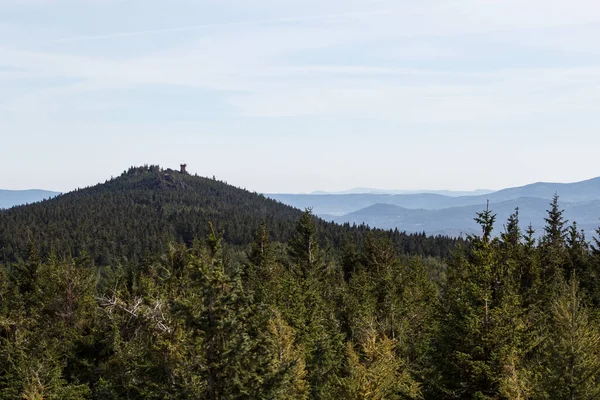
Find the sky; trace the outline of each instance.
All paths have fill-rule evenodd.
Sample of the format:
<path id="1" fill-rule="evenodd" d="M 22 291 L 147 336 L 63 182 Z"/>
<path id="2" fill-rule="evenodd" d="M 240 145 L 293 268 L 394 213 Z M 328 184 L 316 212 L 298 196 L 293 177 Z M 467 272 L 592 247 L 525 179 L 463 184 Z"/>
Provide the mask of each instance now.
<path id="1" fill-rule="evenodd" d="M 190 172 L 213 177 L 257 192 L 305 192 L 366 187 L 386 189 L 496 189 L 541 181 L 572 182 L 600 176 L 600 3 L 596 0 L 372 0 L 0 0 L 0 189 L 38 188 L 65 191 L 102 182 L 134 165 L 153 164 L 175 168 L 185 161 Z"/>

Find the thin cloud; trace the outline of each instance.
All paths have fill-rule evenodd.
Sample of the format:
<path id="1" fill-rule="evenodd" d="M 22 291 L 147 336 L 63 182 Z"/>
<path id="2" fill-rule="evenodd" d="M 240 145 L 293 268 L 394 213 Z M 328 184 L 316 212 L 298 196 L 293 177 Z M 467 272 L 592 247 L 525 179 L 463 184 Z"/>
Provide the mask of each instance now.
<path id="1" fill-rule="evenodd" d="M 142 30 L 138 31 L 118 32 L 99 35 L 79 36 L 66 38 L 62 38 L 50 41 L 50 43 L 58 43 L 77 42 L 98 40 L 149 35 L 165 33 L 173 33 L 189 31 L 195 31 L 216 28 L 247 26 L 288 23 L 301 22 L 321 21 L 345 19 L 362 18 L 366 16 L 387 15 L 411 12 L 406 9 L 385 9 L 366 12 L 353 12 L 306 16 L 302 17 L 283 17 L 266 19 L 237 21 L 176 27 Z"/>
<path id="2" fill-rule="evenodd" d="M 268 18 L 64 38 L 53 42 L 78 42 L 207 29 L 212 33 L 179 48 L 175 44 L 161 51 L 152 51 L 133 57 L 112 60 L 110 51 L 102 50 L 100 55 L 84 56 L 71 53 L 0 50 L 0 61 L 26 71 L 32 77 L 83 80 L 49 89 L 35 88 L 14 101 L 15 107 L 25 111 L 34 103 L 39 110 L 46 104 L 55 110 L 55 99 L 61 94 L 75 98 L 83 92 L 106 92 L 107 97 L 116 88 L 137 88 L 147 86 L 184 87 L 195 90 L 210 90 L 215 99 L 229 104 L 236 115 L 266 118 L 288 116 L 331 115 L 338 118 L 361 116 L 385 120 L 420 122 L 435 121 L 486 121 L 517 117 L 547 110 L 560 113 L 565 109 L 581 110 L 585 104 L 595 104 L 598 77 L 595 73 L 585 76 L 574 66 L 557 70 L 550 59 L 536 72 L 521 64 L 517 46 L 528 40 L 514 35 L 515 47 L 504 49 L 506 58 L 513 58 L 514 72 L 484 59 L 489 53 L 485 40 L 466 37 L 465 33 L 491 31 L 489 46 L 506 37 L 502 29 L 518 30 L 526 27 L 523 17 L 513 19 L 500 3 L 491 1 L 490 10 L 481 4 L 462 14 L 471 1 L 433 2 L 410 8 L 382 8 L 365 12 L 326 13 L 295 17 Z M 548 100 L 558 93 L 569 100 L 569 108 Z M 539 26 L 561 22 L 554 18 L 537 20 L 532 24 Z M 482 49 L 484 54 L 478 59 L 462 50 L 469 46 L 473 54 Z M 415 41 L 414 36 L 429 35 L 431 40 Z M 491 21 L 492 10 L 504 11 L 496 14 L 498 22 Z M 434 59 L 438 49 L 443 52 L 444 60 Z M 583 16 L 579 11 L 570 20 Z M 430 62 L 425 68 L 418 62 Z M 353 54 L 345 53 L 351 47 Z M 399 108 L 411 112 L 398 112 Z"/>

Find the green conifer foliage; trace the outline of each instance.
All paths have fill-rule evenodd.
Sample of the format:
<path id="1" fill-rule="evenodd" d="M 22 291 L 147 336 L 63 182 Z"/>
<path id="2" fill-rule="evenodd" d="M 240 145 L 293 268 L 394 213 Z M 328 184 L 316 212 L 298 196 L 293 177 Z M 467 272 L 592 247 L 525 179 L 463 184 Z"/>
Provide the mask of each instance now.
<path id="1" fill-rule="evenodd" d="M 550 210 L 547 210 L 546 225 L 544 228 L 545 233 L 541 240 L 541 280 L 545 294 L 545 301 L 552 297 L 560 282 L 560 280 L 565 274 L 565 270 L 568 269 L 568 256 L 566 250 L 566 232 L 565 225 L 567 222 L 563 216 L 564 210 L 560 210 L 557 194 L 552 199 Z"/>
<path id="2" fill-rule="evenodd" d="M 492 399 L 500 396 L 501 388 L 507 378 L 505 374 L 509 372 L 508 366 L 515 363 L 515 355 L 519 354 L 523 334 L 526 328 L 521 318 L 521 304 L 515 270 L 514 263 L 500 257 L 501 241 L 491 238 L 495 216 L 487 209 L 474 219 L 482 226 L 482 237 L 470 237 L 470 247 L 457 253 L 450 263 L 448 281 L 440 300 L 438 333 L 432 348 L 434 364 L 437 369 L 439 390 L 436 395 L 447 398 L 463 398 Z"/>
<path id="3" fill-rule="evenodd" d="M 547 226 L 539 242 L 531 226 L 523 233 L 519 226 L 519 210 L 514 210 L 499 237 L 494 236 L 495 215 L 488 209 L 476 215 L 482 234 L 468 237 L 449 259 L 414 254 L 445 254 L 451 241 L 357 227 L 337 227 L 321 222 L 308 211 L 276 218 L 268 214 L 279 207 L 252 195 L 223 190 L 226 185 L 213 180 L 199 184 L 192 177 L 154 168 L 134 169 L 109 184 L 113 192 L 94 187 L 54 201 L 52 207 L 38 206 L 15 211 L 0 211 L 0 369 L 0 399 L 332 399 L 600 399 L 600 273 L 600 238 L 591 247 L 575 223 L 567 227 L 555 196 L 548 213 Z M 89 218 L 55 243 L 38 224 L 41 218 L 60 236 L 77 215 L 70 207 L 85 209 Z M 230 212 L 238 200 L 259 210 L 251 215 Z M 227 212 L 227 223 L 197 224 Z M 234 228 L 232 235 L 216 228 Z M 42 240 L 41 251 L 33 243 Z M 7 231 L 16 232 L 8 241 Z"/>
<path id="4" fill-rule="evenodd" d="M 211 232 L 207 237 L 207 257 L 203 259 L 193 258 L 192 263 L 200 284 L 197 288 L 204 305 L 197 313 L 192 313 L 190 322 L 201 338 L 202 348 L 201 353 L 205 363 L 202 373 L 206 381 L 206 389 L 204 397 L 208 399 L 237 398 L 255 395 L 264 378 L 259 374 L 269 360 L 261 358 L 259 341 L 252 319 L 255 315 L 250 295 L 244 292 L 239 269 L 231 267 L 228 274 L 222 250 L 222 237 L 211 228 Z"/>
<path id="5" fill-rule="evenodd" d="M 297 400 L 307 399 L 309 394 L 308 387 L 305 356 L 303 348 L 297 344 L 294 329 L 287 324 L 278 311 L 274 310 L 273 315 L 269 320 L 267 326 L 267 330 L 270 352 L 273 356 L 272 367 L 272 371 L 267 379 L 269 382 L 268 393 L 270 394 L 269 398 L 280 399 L 299 399 Z"/>
<path id="6" fill-rule="evenodd" d="M 395 399 L 419 399 L 423 397 L 418 383 L 414 381 L 411 375 L 407 370 L 404 362 L 397 357 L 395 349 L 396 341 L 385 336 L 379 336 L 374 328 L 370 328 L 363 333 L 358 351 L 350 341 L 346 346 L 346 354 L 348 366 L 348 376 L 341 381 L 341 389 L 338 397 L 346 399 L 368 399 L 372 400 Z"/>
<path id="7" fill-rule="evenodd" d="M 322 256 L 320 251 L 314 218 L 310 209 L 306 209 L 297 224 L 295 232 L 289 240 L 288 245 L 288 253 L 291 261 L 295 267 L 299 268 L 300 272 L 304 277 L 308 277 L 318 273 L 317 269 L 322 261 Z"/>
<path id="8" fill-rule="evenodd" d="M 590 246 L 591 250 L 587 272 L 582 274 L 581 277 L 582 286 L 590 297 L 590 300 L 595 308 L 600 307 L 600 228 L 598 228 Z"/>
<path id="9" fill-rule="evenodd" d="M 583 299 L 579 287 L 578 279 L 574 277 L 569 284 L 563 285 L 560 295 L 551 303 L 552 323 L 549 333 L 549 339 L 546 345 L 545 369 L 541 372 L 540 389 L 546 392 L 554 399 L 594 399 L 600 397 L 600 331 L 596 322 L 591 319 L 589 312 L 583 303 Z"/>
<path id="10" fill-rule="evenodd" d="M 544 229 L 545 233 L 544 239 L 548 245 L 559 248 L 564 246 L 565 242 L 565 234 L 566 236 L 565 226 L 568 221 L 564 220 L 563 214 L 564 210 L 561 210 L 558 202 L 559 198 L 557 194 L 555 194 L 550 205 L 551 206 L 549 210 L 547 210 L 546 225 Z"/>
<path id="11" fill-rule="evenodd" d="M 287 309 L 290 323 L 298 332 L 298 337 L 306 352 L 306 359 L 309 385 L 312 398 L 326 398 L 335 386 L 335 377 L 339 372 L 343 358 L 343 339 L 338 318 L 327 295 L 330 291 L 331 283 L 327 279 L 326 263 L 318 243 L 317 231 L 311 211 L 307 209 L 299 220 L 295 232 L 288 243 L 288 253 L 290 261 L 290 269 L 286 278 L 285 287 L 284 302 L 279 308 L 285 313 Z M 295 303 L 290 311 L 289 303 Z"/>

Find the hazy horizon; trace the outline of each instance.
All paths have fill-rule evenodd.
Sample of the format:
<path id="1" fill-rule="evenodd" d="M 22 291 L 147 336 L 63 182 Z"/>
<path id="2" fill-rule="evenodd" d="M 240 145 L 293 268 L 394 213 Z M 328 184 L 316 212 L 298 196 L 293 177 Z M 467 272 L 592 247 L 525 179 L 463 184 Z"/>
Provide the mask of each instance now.
<path id="1" fill-rule="evenodd" d="M 300 195 L 319 194 L 319 192 L 326 194 L 341 194 L 359 189 L 370 190 L 381 192 L 392 192 L 396 191 L 421 193 L 432 192 L 467 192 L 486 191 L 493 192 L 509 188 L 525 186 L 537 183 L 553 183 L 564 184 L 581 182 L 600 177 L 600 176 L 587 177 L 576 181 L 544 181 L 528 182 L 522 185 L 493 188 L 454 189 L 440 188 L 391 188 L 365 187 L 359 186 L 355 187 L 330 190 L 317 189 L 305 191 L 291 191 L 287 192 L 265 191 L 260 191 L 246 185 L 239 185 L 226 179 L 225 177 L 213 176 L 217 179 L 240 188 L 249 190 L 253 192 L 268 194 L 296 194 Z M 0 190 L 12 190 L 16 191 L 37 190 L 65 193 L 75 190 L 103 183 L 107 180 L 117 177 L 128 168 L 117 173 L 95 182 L 91 182 L 82 186 L 73 187 L 62 190 L 50 187 L 25 187 L 27 186 L 13 188 L 0 186 Z M 210 178 L 214 175 L 202 174 L 193 170 L 187 168 L 188 173 Z M 179 170 L 176 166 L 159 165 L 162 169 L 168 169 Z M 367 191 L 363 192 L 353 192 L 356 193 L 370 193 Z"/>

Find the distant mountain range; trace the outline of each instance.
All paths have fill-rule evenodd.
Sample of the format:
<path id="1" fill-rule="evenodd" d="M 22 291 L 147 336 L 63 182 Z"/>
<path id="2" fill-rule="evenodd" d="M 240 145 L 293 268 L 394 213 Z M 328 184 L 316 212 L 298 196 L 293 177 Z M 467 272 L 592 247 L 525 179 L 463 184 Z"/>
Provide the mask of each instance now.
<path id="1" fill-rule="evenodd" d="M 0 189 L 0 208 L 10 208 L 17 205 L 28 204 L 54 197 L 60 194 L 59 192 L 33 189 L 31 190 L 4 190 Z"/>
<path id="2" fill-rule="evenodd" d="M 503 224 L 517 206 L 520 210 L 520 219 L 523 229 L 530 223 L 539 234 L 542 230 L 549 203 L 555 193 L 559 195 L 561 205 L 565 210 L 565 218 L 571 221 L 577 221 L 579 228 L 584 229 L 589 237 L 600 224 L 600 177 L 574 183 L 549 183 L 543 182 L 486 193 L 457 196 L 437 193 L 397 194 L 382 193 L 316 194 L 309 195 L 271 194 L 267 196 L 298 208 L 311 207 L 316 214 L 327 220 L 332 220 L 338 223 L 364 223 L 370 226 L 386 229 L 397 228 L 402 231 L 457 236 L 461 234 L 474 233 L 478 231 L 478 227 L 473 220 L 475 213 L 484 209 L 489 199 L 491 210 L 497 214 L 496 232 L 502 231 Z"/>
<path id="3" fill-rule="evenodd" d="M 426 193 L 433 194 L 437 194 L 454 197 L 463 196 L 472 196 L 488 194 L 493 192 L 492 190 L 484 189 L 479 189 L 471 191 L 434 190 L 388 190 L 368 188 L 355 188 L 337 192 L 317 191 L 312 192 L 311 195 L 340 194 L 421 194 Z"/>

